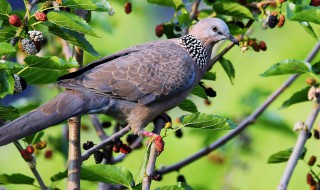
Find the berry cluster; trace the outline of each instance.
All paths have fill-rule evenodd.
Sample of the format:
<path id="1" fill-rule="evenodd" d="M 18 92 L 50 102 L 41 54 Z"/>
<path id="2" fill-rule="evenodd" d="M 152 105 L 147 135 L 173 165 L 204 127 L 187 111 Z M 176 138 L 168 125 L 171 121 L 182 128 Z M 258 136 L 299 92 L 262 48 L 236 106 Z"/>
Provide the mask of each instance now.
<path id="1" fill-rule="evenodd" d="M 123 143 L 120 139 L 116 139 L 113 144 L 114 144 L 113 147 L 113 151 L 117 153 L 122 152 L 120 153 L 126 154 L 130 153 L 132 151 L 131 147 L 126 144 Z"/>
<path id="2" fill-rule="evenodd" d="M 283 27 L 283 26 L 285 22 L 285 16 L 282 14 L 277 14 L 279 13 L 275 11 L 271 13 L 270 11 L 266 11 L 265 18 L 263 24 L 263 28 L 266 29 L 267 27 L 271 28 L 275 28 L 277 26 L 279 28 Z"/>
<path id="3" fill-rule="evenodd" d="M 34 158 L 32 154 L 34 153 L 34 147 L 29 145 L 29 146 L 26 147 L 26 149 L 21 150 L 20 153 L 24 160 L 28 162 L 33 161 Z"/>
<path id="4" fill-rule="evenodd" d="M 319 184 L 319 174 L 315 174 L 317 173 L 312 169 L 314 169 L 313 167 L 315 164 L 317 160 L 317 157 L 313 155 L 309 158 L 307 165 L 308 164 L 310 168 L 310 170 L 307 174 L 306 179 L 307 177 L 307 183 L 310 187 L 310 189 L 315 190 L 317 189 L 317 184 Z"/>
<path id="5" fill-rule="evenodd" d="M 98 150 L 94 152 L 94 156 L 95 162 L 96 164 L 100 164 L 102 161 L 104 157 L 104 156 L 103 152 L 102 152 Z M 95 144 L 91 141 L 87 141 L 86 143 L 83 143 L 82 148 L 85 150 L 87 150 L 93 147 L 94 145 Z"/>
<path id="6" fill-rule="evenodd" d="M 132 4 L 130 2 L 126 2 L 125 7 L 124 5 L 124 9 L 126 14 L 130 14 L 132 11 Z"/>
<path id="7" fill-rule="evenodd" d="M 13 26 L 17 27 L 21 27 L 22 26 L 22 22 L 20 18 L 17 16 L 19 15 L 13 14 L 9 16 L 9 23 Z"/>
<path id="8" fill-rule="evenodd" d="M 244 40 L 240 42 L 241 51 L 244 52 L 248 50 L 250 48 L 252 48 L 254 51 L 259 52 L 261 49 L 261 51 L 265 51 L 267 50 L 267 46 L 265 42 L 263 41 L 257 41 L 257 39 L 246 39 L 248 40 Z"/>
<path id="9" fill-rule="evenodd" d="M 161 38 L 164 33 L 165 25 L 166 24 L 162 23 L 158 25 L 155 27 L 155 32 L 156 36 L 160 38 L 160 36 Z"/>

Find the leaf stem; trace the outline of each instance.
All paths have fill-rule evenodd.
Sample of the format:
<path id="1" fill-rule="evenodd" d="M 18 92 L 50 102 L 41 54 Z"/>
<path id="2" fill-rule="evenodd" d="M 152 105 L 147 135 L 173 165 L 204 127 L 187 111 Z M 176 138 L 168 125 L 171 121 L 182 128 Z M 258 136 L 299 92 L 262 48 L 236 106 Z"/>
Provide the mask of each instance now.
<path id="1" fill-rule="evenodd" d="M 21 73 L 22 73 L 30 67 L 28 66 L 26 66 L 26 67 L 20 70 L 17 74 L 17 75 L 21 75 Z"/>

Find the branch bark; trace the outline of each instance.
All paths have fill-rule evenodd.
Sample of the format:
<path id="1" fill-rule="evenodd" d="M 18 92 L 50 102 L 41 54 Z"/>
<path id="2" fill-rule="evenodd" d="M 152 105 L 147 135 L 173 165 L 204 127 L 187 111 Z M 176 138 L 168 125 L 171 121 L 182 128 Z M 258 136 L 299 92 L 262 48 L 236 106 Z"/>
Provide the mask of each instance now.
<path id="1" fill-rule="evenodd" d="M 152 177 L 155 171 L 155 165 L 156 159 L 158 155 L 157 154 L 156 148 L 154 143 L 152 143 L 150 152 L 148 162 L 146 169 L 145 176 L 142 182 L 142 190 L 148 190 L 150 189 Z M 156 118 L 154 122 L 155 128 L 154 133 L 159 135 L 161 131 L 161 130 L 165 124 L 165 120 L 164 122 L 161 118 Z"/>
<path id="2" fill-rule="evenodd" d="M 277 188 L 277 190 L 286 190 L 291 177 L 299 159 L 302 151 L 304 147 L 309 135 L 317 116 L 318 116 L 320 108 L 320 101 L 318 98 L 317 100 L 317 104 L 308 117 L 305 128 L 301 129 L 295 146 L 291 154 L 284 172 L 279 184 Z"/>
<path id="3" fill-rule="evenodd" d="M 220 138 L 207 147 L 202 149 L 198 152 L 183 160 L 177 163 L 159 170 L 160 171 L 156 171 L 160 174 L 163 174 L 178 170 L 183 167 L 204 156 L 208 154 L 214 150 L 222 146 L 231 140 L 256 120 L 267 108 L 278 96 L 294 82 L 299 75 L 297 74 L 293 74 L 295 75 L 290 76 L 282 85 L 267 98 L 263 104 L 259 107 L 250 115 L 240 122 L 240 123 L 236 128 L 226 135 Z M 320 42 L 316 44 L 316 45 L 310 53 L 304 61 L 311 62 L 319 51 L 320 49 Z"/>

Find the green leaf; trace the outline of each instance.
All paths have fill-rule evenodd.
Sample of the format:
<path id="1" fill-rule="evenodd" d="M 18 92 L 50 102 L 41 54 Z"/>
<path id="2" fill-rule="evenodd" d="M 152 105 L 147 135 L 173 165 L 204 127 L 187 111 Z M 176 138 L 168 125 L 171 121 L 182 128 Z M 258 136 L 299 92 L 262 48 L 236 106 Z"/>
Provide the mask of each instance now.
<path id="1" fill-rule="evenodd" d="M 241 5 L 241 4 L 234 2 L 227 2 L 217 1 L 217 2 L 213 4 L 213 8 L 216 12 L 218 14 L 226 15 L 241 18 L 245 18 L 254 19 L 254 18 L 250 10 L 244 6 Z"/>
<path id="2" fill-rule="evenodd" d="M 198 112 L 197 108 L 194 102 L 188 99 L 186 99 L 182 101 L 178 106 L 181 110 L 193 113 L 196 112 Z"/>
<path id="3" fill-rule="evenodd" d="M 33 185 L 34 181 L 36 180 L 32 178 L 23 174 L 13 174 L 9 175 L 7 174 L 3 174 L 1 175 L 0 176 L 0 184 L 24 184 Z"/>
<path id="4" fill-rule="evenodd" d="M 170 185 L 167 186 L 159 187 L 154 190 L 185 190 L 185 188 L 177 186 L 178 185 L 173 185 L 169 186 Z"/>
<path id="5" fill-rule="evenodd" d="M 12 106 L 7 106 L 9 107 L 2 105 L 0 102 L 0 118 L 4 120 L 13 120 L 19 117 L 19 113 L 17 109 Z M 0 127 L 1 129 L 1 125 Z"/>
<path id="6" fill-rule="evenodd" d="M 189 12 L 185 9 L 183 9 L 185 8 L 181 9 L 181 14 L 177 17 L 180 25 L 183 27 L 186 27 L 190 25 L 192 21 L 190 18 L 190 16 Z"/>
<path id="7" fill-rule="evenodd" d="M 156 4 L 164 6 L 167 6 L 172 7 L 176 10 L 178 10 L 184 7 L 184 5 L 182 1 L 183 0 L 148 0 L 149 3 Z"/>
<path id="8" fill-rule="evenodd" d="M 181 123 L 182 124 L 186 127 L 196 128 L 207 129 L 221 129 L 226 130 L 233 129 L 235 124 L 228 119 L 220 116 L 203 113 L 192 113 L 194 114 L 185 115 L 182 120 Z"/>
<path id="9" fill-rule="evenodd" d="M 191 94 L 192 94 L 204 99 L 208 99 L 208 97 L 204 89 L 199 85 L 198 85 L 192 90 Z"/>
<path id="10" fill-rule="evenodd" d="M 57 27 L 52 26 L 50 27 L 49 28 L 49 32 L 56 35 L 74 45 L 79 47 L 85 51 L 95 56 L 99 56 L 99 55 L 95 49 L 92 46 L 86 39 L 83 35 L 79 33 L 68 29 Z"/>
<path id="11" fill-rule="evenodd" d="M 3 43 L 0 43 L 0 55 L 3 55 L 12 53 L 16 51 L 14 47 L 10 44 L 5 42 L 1 42 Z"/>
<path id="12" fill-rule="evenodd" d="M 296 5 L 292 3 L 288 3 L 287 6 L 287 18 L 291 20 L 297 21 L 301 21 L 312 22 L 316 24 L 320 24 L 320 7 L 316 7 L 307 5 Z"/>
<path id="13" fill-rule="evenodd" d="M 299 60 L 291 59 L 287 59 L 275 64 L 270 68 L 266 71 L 260 75 L 260 76 L 264 77 L 277 75 L 290 74 L 301 74 L 306 73 L 311 71 L 311 65 L 307 62 Z"/>
<path id="14" fill-rule="evenodd" d="M 234 68 L 231 62 L 228 60 L 222 57 L 221 57 L 219 61 L 223 68 L 227 74 L 230 80 L 231 84 L 234 84 L 235 72 Z"/>
<path id="15" fill-rule="evenodd" d="M 316 74 L 320 74 L 320 61 L 317 62 L 312 65 L 312 71 Z"/>
<path id="16" fill-rule="evenodd" d="M 7 70 L 12 70 L 25 68 L 26 67 L 21 64 L 14 62 L 3 60 L 1 60 L 0 63 L 0 71 Z"/>
<path id="17" fill-rule="evenodd" d="M 99 37 L 83 19 L 77 16 L 77 15 L 62 11 L 51 11 L 47 14 L 47 18 L 49 22 L 61 27 L 64 28 L 79 32 L 85 34 L 90 35 L 95 37 Z"/>
<path id="18" fill-rule="evenodd" d="M 104 0 L 67 0 L 63 2 L 62 6 L 65 7 L 69 7 L 86 10 L 97 11 L 104 12 L 108 12 L 113 11 L 113 9 L 108 1 Z"/>
<path id="19" fill-rule="evenodd" d="M 205 80 L 210 80 L 215 81 L 216 79 L 216 73 L 208 72 L 207 72 L 203 75 L 202 79 Z"/>
<path id="20" fill-rule="evenodd" d="M 12 12 L 12 8 L 11 5 L 6 1 L 8 0 L 1 0 L 0 3 L 0 14 L 4 14 L 8 15 Z"/>
<path id="21" fill-rule="evenodd" d="M 310 34 L 314 39 L 318 41 L 318 38 L 311 25 L 307 22 L 299 22 L 300 25 L 304 28 L 306 32 Z"/>
<path id="22" fill-rule="evenodd" d="M 0 42 L 5 42 L 10 41 L 11 38 L 15 36 L 16 32 L 12 27 L 1 27 L 0 30 Z"/>
<path id="23" fill-rule="evenodd" d="M 0 71 L 0 98 L 2 98 L 8 94 L 13 94 L 14 86 L 14 77 L 13 79 L 12 75 L 8 74 L 8 72 L 4 71 Z"/>
<path id="24" fill-rule="evenodd" d="M 81 169 L 81 178 L 82 180 L 93 181 L 97 181 L 101 182 L 108 183 L 120 184 L 130 188 L 134 185 L 134 181 L 131 172 L 123 167 L 119 166 L 111 165 L 104 165 L 100 165 L 82 166 Z M 67 171 L 63 172 L 61 172 L 57 174 L 50 178 L 53 182 L 60 180 L 67 177 Z"/>
<path id="25" fill-rule="evenodd" d="M 28 144 L 32 145 L 41 141 L 41 139 L 44 135 L 44 133 L 45 132 L 41 131 L 39 132 L 38 132 L 29 136 L 26 137 L 22 140 L 24 141 Z"/>
<path id="26" fill-rule="evenodd" d="M 280 163 L 285 162 L 289 159 L 291 154 L 293 150 L 293 148 L 291 148 L 286 150 L 285 150 L 277 152 L 277 153 L 271 155 L 268 159 L 267 163 L 271 164 L 272 163 Z M 307 151 L 308 150 L 304 147 L 299 157 L 299 159 L 304 159 L 305 155 Z"/>
<path id="27" fill-rule="evenodd" d="M 308 98 L 308 92 L 310 88 L 311 87 L 307 87 L 295 93 L 288 99 L 282 104 L 281 108 L 286 108 L 294 104 L 303 102 L 308 101 L 309 101 Z"/>
<path id="28" fill-rule="evenodd" d="M 78 66 L 77 62 L 71 59 L 67 61 L 64 60 L 60 58 L 54 56 L 44 57 L 40 57 L 33 55 L 25 58 L 25 62 L 28 68 L 23 72 L 20 75 L 25 78 L 26 82 L 30 84 L 43 84 L 55 82 L 57 78 L 67 73 L 68 73 L 67 69 L 78 67 Z"/>

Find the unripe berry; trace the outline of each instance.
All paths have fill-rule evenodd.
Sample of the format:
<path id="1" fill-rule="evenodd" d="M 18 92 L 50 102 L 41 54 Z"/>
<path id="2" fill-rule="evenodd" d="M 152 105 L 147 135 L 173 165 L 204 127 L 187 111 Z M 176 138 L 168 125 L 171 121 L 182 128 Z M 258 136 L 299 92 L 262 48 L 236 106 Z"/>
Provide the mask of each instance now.
<path id="1" fill-rule="evenodd" d="M 22 25 L 22 21 L 21 20 L 16 14 L 13 14 L 9 16 L 9 23 L 14 26 L 16 27 L 20 27 Z"/>
<path id="2" fill-rule="evenodd" d="M 45 148 L 47 144 L 46 141 L 42 141 L 40 142 L 39 142 L 34 145 L 35 149 L 40 150 L 44 149 Z"/>
<path id="3" fill-rule="evenodd" d="M 260 50 L 259 45 L 257 43 L 253 43 L 252 46 L 251 46 L 254 51 L 259 52 Z"/>
<path id="4" fill-rule="evenodd" d="M 124 9 L 126 14 L 130 14 L 132 11 L 132 4 L 130 2 L 126 2 L 125 7 L 124 5 Z"/>
<path id="5" fill-rule="evenodd" d="M 131 147 L 125 144 L 123 144 L 120 148 L 120 152 L 124 154 L 127 154 L 131 152 L 132 151 Z"/>
<path id="6" fill-rule="evenodd" d="M 26 151 L 28 154 L 33 154 L 34 152 L 34 147 L 32 146 L 27 146 Z"/>
<path id="7" fill-rule="evenodd" d="M 157 25 L 155 29 L 155 32 L 156 36 L 160 38 L 164 33 L 164 24 L 163 23 L 158 25 Z"/>
<path id="8" fill-rule="evenodd" d="M 39 21 L 46 21 L 47 19 L 46 14 L 43 12 L 36 12 L 35 15 L 36 20 Z"/>
<path id="9" fill-rule="evenodd" d="M 44 154 L 46 156 L 44 157 L 48 159 L 52 158 L 53 152 L 51 149 L 47 149 L 49 150 L 46 150 Z"/>
<path id="10" fill-rule="evenodd" d="M 315 163 L 317 159 L 313 154 L 309 159 L 308 164 L 309 166 L 313 166 Z"/>
<path id="11" fill-rule="evenodd" d="M 311 86 L 315 85 L 316 84 L 316 80 L 313 78 L 307 78 L 306 81 L 307 84 Z"/>
<path id="12" fill-rule="evenodd" d="M 260 41 L 258 45 L 260 50 L 265 51 L 267 50 L 267 47 L 265 42 L 264 41 Z"/>
<path id="13" fill-rule="evenodd" d="M 281 28 L 284 24 L 285 22 L 285 17 L 282 13 L 279 17 L 279 20 L 277 24 L 277 27 Z"/>
<path id="14" fill-rule="evenodd" d="M 60 5 L 62 5 L 62 0 L 54 0 Z"/>
<path id="15" fill-rule="evenodd" d="M 307 176 L 307 183 L 308 185 L 312 185 L 316 184 L 316 183 L 311 173 L 308 173 Z"/>

